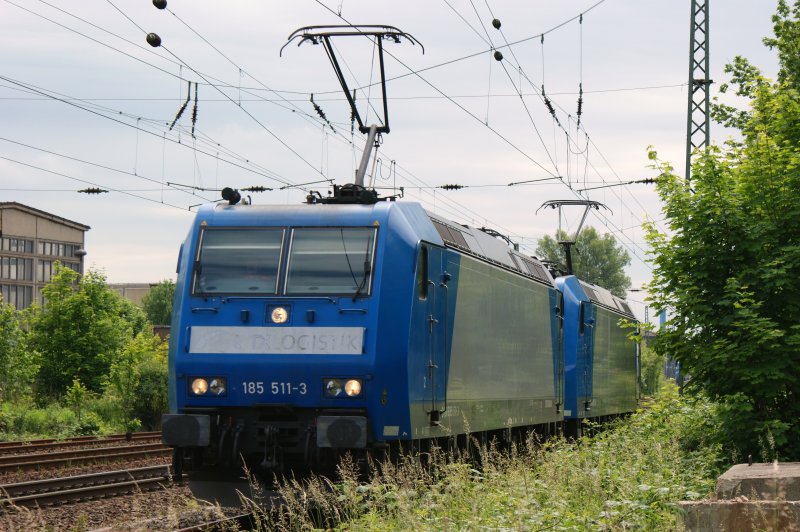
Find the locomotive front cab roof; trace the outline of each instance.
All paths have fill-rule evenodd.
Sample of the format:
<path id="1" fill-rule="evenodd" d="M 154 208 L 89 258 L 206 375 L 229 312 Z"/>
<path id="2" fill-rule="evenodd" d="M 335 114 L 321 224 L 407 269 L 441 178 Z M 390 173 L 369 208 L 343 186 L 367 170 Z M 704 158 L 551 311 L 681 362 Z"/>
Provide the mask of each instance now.
<path id="1" fill-rule="evenodd" d="M 624 316 L 629 319 L 635 320 L 636 319 L 630 307 L 626 301 L 613 294 L 608 290 L 602 287 L 588 283 L 579 279 L 573 275 L 557 277 L 555 281 L 558 289 L 567 296 L 577 301 L 590 302 Z"/>
<path id="2" fill-rule="evenodd" d="M 190 281 L 192 294 L 200 297 L 217 296 L 257 297 L 272 296 L 340 296 L 365 297 L 371 294 L 378 249 L 379 233 L 391 234 L 392 241 L 405 241 L 408 246 L 416 246 L 417 241 L 435 239 L 435 233 L 420 206 L 414 203 L 402 204 L 384 202 L 370 205 L 355 204 L 337 205 L 312 204 L 272 206 L 262 205 L 208 205 L 198 210 L 191 250 L 193 265 Z"/>

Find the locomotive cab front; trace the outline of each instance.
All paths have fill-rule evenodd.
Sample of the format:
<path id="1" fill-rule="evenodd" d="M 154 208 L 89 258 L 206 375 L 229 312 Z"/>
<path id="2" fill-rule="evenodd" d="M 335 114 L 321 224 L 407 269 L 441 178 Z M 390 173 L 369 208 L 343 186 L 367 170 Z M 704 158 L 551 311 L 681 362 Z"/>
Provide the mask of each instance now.
<path id="1" fill-rule="evenodd" d="M 387 395 L 403 388 L 403 378 L 386 385 L 377 373 L 385 374 L 386 363 L 376 364 L 376 359 L 392 360 L 391 352 L 384 350 L 378 355 L 378 316 L 382 305 L 398 306 L 402 289 L 380 298 L 384 222 L 389 214 L 387 206 L 315 206 L 288 207 L 234 206 L 203 207 L 187 240 L 180 260 L 170 352 L 170 413 L 163 417 L 163 442 L 176 448 L 176 466 L 240 468 L 242 460 L 253 469 L 279 471 L 288 465 L 294 469 L 333 462 L 339 449 L 365 450 L 377 443 L 369 411 L 386 407 Z M 381 334 L 391 341 L 395 334 L 391 323 Z M 402 320 L 392 322 L 402 329 Z M 398 417 L 395 427 L 404 424 Z"/>

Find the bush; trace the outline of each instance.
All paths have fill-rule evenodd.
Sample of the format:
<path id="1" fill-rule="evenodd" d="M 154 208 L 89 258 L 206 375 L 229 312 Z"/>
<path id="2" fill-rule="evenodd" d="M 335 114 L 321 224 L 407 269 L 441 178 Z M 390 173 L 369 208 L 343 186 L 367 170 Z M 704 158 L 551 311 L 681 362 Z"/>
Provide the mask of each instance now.
<path id="1" fill-rule="evenodd" d="M 142 361 L 139 368 L 140 376 L 133 403 L 132 415 L 140 420 L 143 430 L 159 430 L 160 428 L 162 414 L 168 411 L 167 389 L 168 385 L 168 372 L 167 365 L 164 360 L 157 358 L 153 358 Z"/>
<path id="2" fill-rule="evenodd" d="M 556 438 L 539 445 L 534 438 L 504 453 L 491 446 L 481 448 L 481 469 L 438 450 L 421 461 L 419 456 L 407 456 L 397 464 L 381 464 L 368 483 L 359 483 L 355 465 L 345 461 L 338 471 L 342 480 L 332 488 L 328 480 L 315 476 L 299 489 L 298 481 L 286 481 L 279 490 L 286 503 L 277 517 L 277 529 L 341 528 L 364 530 L 462 529 L 577 530 L 679 530 L 677 501 L 698 498 L 711 491 L 724 463 L 720 446 L 710 438 L 717 434 L 716 407 L 706 400 L 679 396 L 674 386 L 667 386 L 650 408 L 612 424 L 608 429 L 575 442 Z"/>
<path id="3" fill-rule="evenodd" d="M 664 357 L 651 348 L 646 346 L 644 342 L 640 342 L 640 364 L 641 370 L 640 374 L 641 384 L 641 391 L 643 395 L 650 396 L 657 394 L 664 382 Z"/>
<path id="4" fill-rule="evenodd" d="M 116 402 L 118 406 L 116 421 L 128 431 L 134 421 L 149 427 L 158 426 L 161 414 L 166 411 L 167 395 L 167 346 L 158 336 L 147 333 L 140 333 L 126 344 L 116 355 L 106 380 L 106 396 Z"/>
<path id="5" fill-rule="evenodd" d="M 85 412 L 73 427 L 72 431 L 75 435 L 88 436 L 96 436 L 102 433 L 103 424 L 99 416 L 94 412 Z"/>
<path id="6" fill-rule="evenodd" d="M 2 415 L 0 415 L 2 432 L 0 438 L 6 440 L 43 438 L 48 437 L 62 438 L 74 435 L 77 418 L 75 414 L 71 409 L 63 407 L 57 404 L 51 404 L 44 408 L 38 408 L 26 400 L 15 403 L 5 402 L 2 406 Z"/>

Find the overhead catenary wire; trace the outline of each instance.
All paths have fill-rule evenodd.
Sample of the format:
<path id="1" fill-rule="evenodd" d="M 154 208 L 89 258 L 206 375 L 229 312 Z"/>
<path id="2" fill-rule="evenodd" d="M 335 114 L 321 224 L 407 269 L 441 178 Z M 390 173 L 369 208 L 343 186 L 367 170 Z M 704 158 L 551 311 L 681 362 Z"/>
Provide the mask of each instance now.
<path id="1" fill-rule="evenodd" d="M 542 94 L 540 95 L 543 99 L 546 106 L 548 110 L 553 117 L 557 125 L 564 131 L 567 138 L 568 146 L 571 141 L 571 137 L 570 132 L 563 128 L 555 115 L 555 111 L 552 106 L 552 104 L 548 104 L 549 100 L 544 92 L 544 84 L 542 84 Z M 600 221 L 613 233 L 618 232 L 609 228 L 609 224 L 613 225 L 613 222 L 606 217 L 604 215 Z M 630 248 L 627 243 L 623 241 L 623 245 L 629 249 L 638 259 L 643 260 L 638 254 L 635 249 Z M 535 90 L 537 90 L 535 86 L 523 72 L 522 68 L 520 67 L 520 74 L 524 76 Z M 579 195 L 569 184 L 562 181 L 563 184 L 569 188 L 572 194 Z M 512 57 L 516 58 L 513 51 L 513 46 L 509 45 L 508 47 L 512 54 Z M 578 18 L 582 25 L 583 12 L 575 18 Z M 544 54 L 542 57 L 542 65 L 543 77 L 544 75 Z M 544 37 L 544 34 L 545 33 L 541 34 L 540 42 L 543 46 Z M 509 79 L 513 85 L 515 85 L 512 77 L 509 75 Z M 493 43 L 489 41 L 490 46 L 494 47 Z M 491 13 L 491 10 L 487 3 L 487 7 Z M 591 7 L 596 7 L 600 2 Z M 587 147 L 588 145 L 588 133 L 587 135 Z M 543 47 L 542 49 L 542 54 L 543 54 Z M 507 75 L 508 73 L 507 69 L 506 71 Z M 518 65 L 520 63 L 517 61 Z M 500 29 L 499 27 L 496 29 Z M 588 157 L 587 162 L 588 164 Z"/>
<path id="2" fill-rule="evenodd" d="M 67 155 L 43 148 L 35 146 L 3 137 L 0 137 L 0 141 L 6 142 L 51 155 L 110 171 L 117 173 L 123 174 L 140 179 L 154 183 L 163 184 L 160 180 L 135 173 L 79 158 Z M 202 198 L 204 199 L 213 200 L 206 198 Z"/>
<path id="3" fill-rule="evenodd" d="M 160 138 L 163 138 L 175 144 L 188 148 L 189 147 L 175 139 L 167 137 L 163 137 L 161 132 L 157 133 L 126 122 L 97 110 L 84 107 L 78 104 L 75 99 L 69 100 L 63 98 L 56 93 L 50 94 L 44 89 L 38 88 L 20 81 L 16 80 L 0 75 L 0 79 L 54 100 L 62 102 L 74 107 L 109 120 Z M 258 174 L 269 179 L 285 184 L 291 184 L 291 182 L 278 176 L 275 174 L 271 175 L 259 170 L 225 159 L 218 159 L 229 165 Z M 197 150 L 201 153 L 210 157 L 216 157 L 213 153 Z M 243 159 L 249 164 L 250 164 L 250 159 Z M 215 143 L 215 146 L 220 147 L 220 143 Z"/>
<path id="4" fill-rule="evenodd" d="M 80 182 L 94 186 L 99 188 L 100 184 L 94 182 L 52 170 L 39 166 L 0 155 L 0 159 L 44 172 L 56 175 Z M 162 200 L 157 200 L 138 195 L 123 189 L 117 189 L 108 187 L 111 191 L 116 192 L 147 201 L 168 206 L 182 210 L 188 210 L 188 209 L 180 206 L 165 202 Z"/>
<path id="5" fill-rule="evenodd" d="M 402 61 L 390 53 L 389 53 L 398 63 L 402 65 L 410 71 L 410 75 L 415 75 L 425 83 L 445 97 L 474 119 L 481 122 L 479 118 L 459 104 L 423 77 L 419 75 L 420 70 L 414 70 L 409 67 Z M 498 137 L 502 139 L 515 149 L 521 153 L 527 158 L 533 161 L 537 165 L 544 170 L 547 171 L 544 167 L 521 150 L 500 133 L 487 125 Z M 609 224 L 613 225 L 612 221 L 604 217 L 601 221 L 604 225 L 608 226 Z M 585 13 L 604 2 L 603 0 L 595 4 L 585 11 L 583 12 Z M 315 1 L 327 10 L 332 12 L 330 9 L 318 0 Z M 638 259 L 643 260 L 634 249 L 632 252 Z M 344 22 L 350 23 L 344 17 L 340 17 Z M 572 193 L 578 195 L 572 188 L 568 186 Z M 568 20 L 557 27 L 560 27 L 569 22 Z M 571 18 L 570 21 L 578 18 L 578 16 Z M 623 242 L 623 245 L 628 245 Z M 568 185 L 564 183 L 566 187 Z M 552 175 L 552 173 L 548 171 Z"/>
<path id="6" fill-rule="evenodd" d="M 436 96 L 435 97 L 443 98 L 446 96 Z M 439 201 L 442 201 L 442 196 L 440 196 L 439 199 Z M 219 100 L 222 101 L 229 101 L 227 100 Z M 485 95 L 484 96 L 485 98 Z"/>
<path id="7" fill-rule="evenodd" d="M 44 15 L 15 3 L 10 0 L 4 0 L 9 4 L 89 40 L 166 74 L 185 81 L 192 81 L 135 56 L 107 43 L 105 43 L 78 30 L 70 27 Z M 129 40 L 83 18 L 73 14 L 43 0 L 38 1 L 57 11 L 127 43 L 141 50 L 154 55 L 177 66 L 182 67 L 180 62 L 156 53 L 151 49 Z M 227 83 L 207 74 L 203 74 L 204 78 L 203 84 L 213 85 L 222 88 L 236 88 L 233 84 Z M 297 112 L 305 118 L 314 120 L 312 116 L 296 106 L 287 106 L 286 108 L 294 107 L 293 112 Z M 130 20 L 137 28 L 143 31 L 141 27 L 123 13 L 126 19 Z M 279 105 L 277 101 L 261 98 L 257 98 L 264 101 Z M 258 95 L 247 92 L 253 96 Z M 108 2 L 119 11 L 114 5 Z M 267 90 L 272 90 L 265 86 Z"/>

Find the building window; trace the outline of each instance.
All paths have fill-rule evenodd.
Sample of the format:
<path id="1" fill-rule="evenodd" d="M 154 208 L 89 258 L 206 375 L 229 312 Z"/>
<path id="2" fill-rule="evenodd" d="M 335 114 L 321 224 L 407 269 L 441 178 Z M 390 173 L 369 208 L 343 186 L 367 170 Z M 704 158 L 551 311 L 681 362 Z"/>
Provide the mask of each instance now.
<path id="1" fill-rule="evenodd" d="M 37 269 L 36 280 L 41 283 L 45 283 L 50 281 L 55 272 L 55 265 L 56 261 L 45 260 L 39 259 L 37 262 Z M 62 266 L 70 269 L 76 272 L 80 273 L 80 262 L 61 262 Z"/>
<path id="2" fill-rule="evenodd" d="M 37 270 L 37 282 L 47 282 L 51 279 L 54 265 L 53 261 L 39 260 Z"/>
<path id="3" fill-rule="evenodd" d="M 33 288 L 29 286 L 0 285 L 0 294 L 4 303 L 11 305 L 20 310 L 25 308 L 32 303 Z"/>
<path id="4" fill-rule="evenodd" d="M 0 248 L 3 251 L 9 251 L 19 253 L 33 253 L 34 245 L 33 240 L 10 237 L 3 237 L 0 243 Z"/>
<path id="5" fill-rule="evenodd" d="M 4 256 L 0 258 L 0 278 L 5 279 L 14 280 L 33 281 L 33 259 L 22 258 L 18 257 L 10 257 Z"/>
<path id="6" fill-rule="evenodd" d="M 39 241 L 37 247 L 38 254 L 61 257 L 74 257 L 77 250 L 80 249 L 80 245 L 76 244 L 61 243 L 53 242 Z"/>

